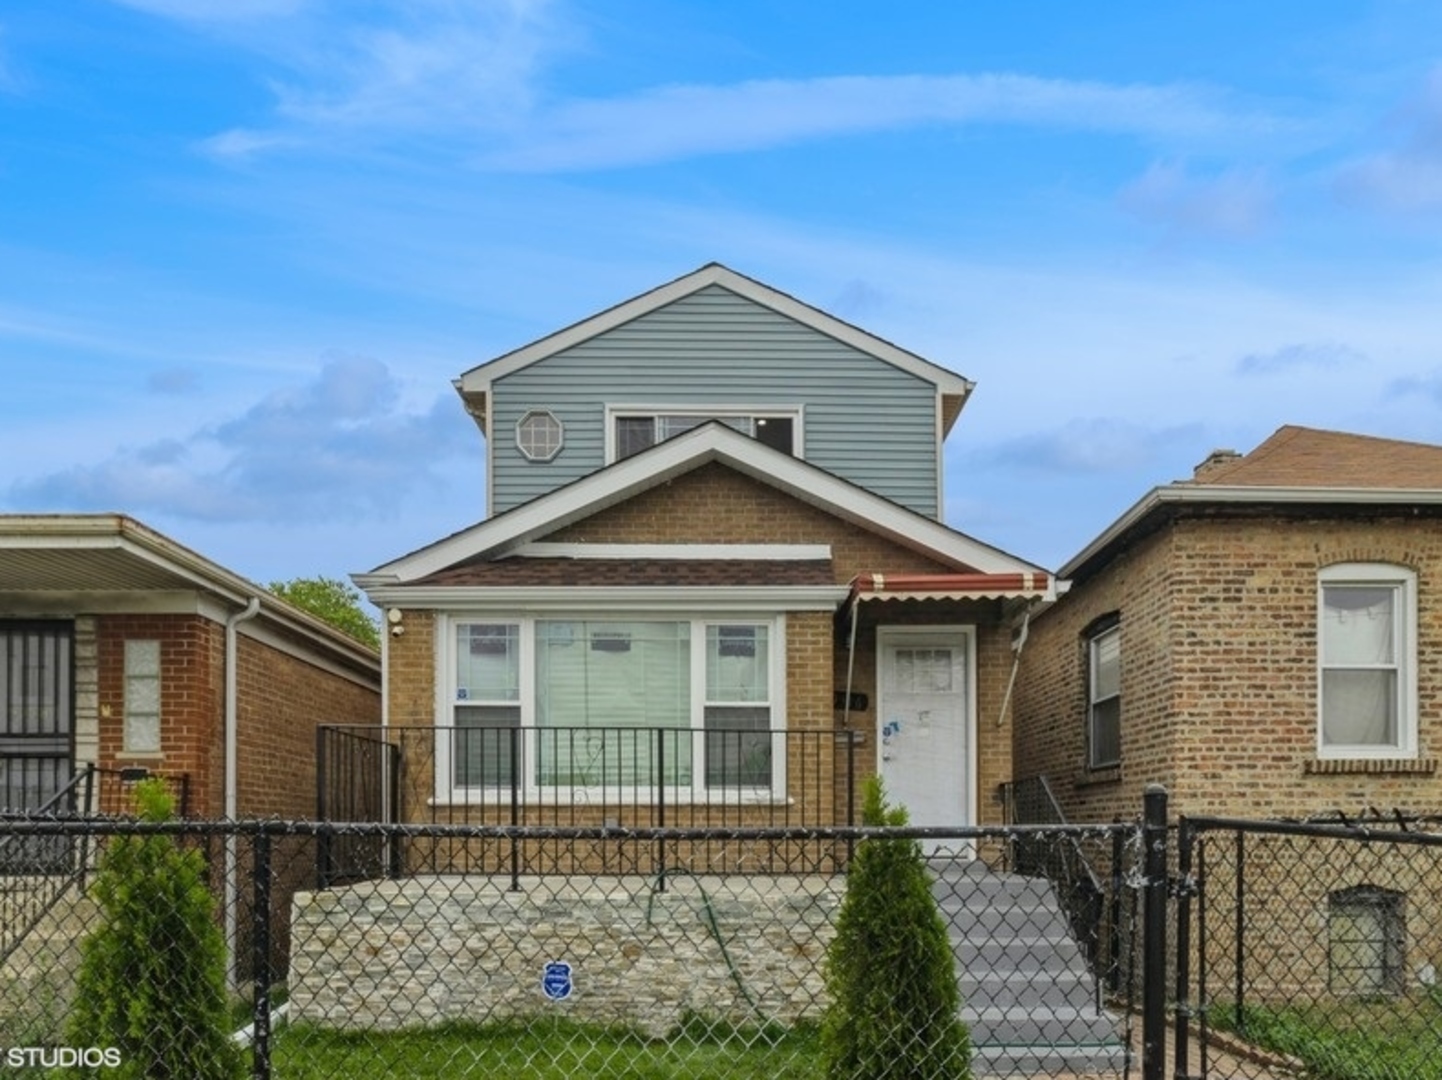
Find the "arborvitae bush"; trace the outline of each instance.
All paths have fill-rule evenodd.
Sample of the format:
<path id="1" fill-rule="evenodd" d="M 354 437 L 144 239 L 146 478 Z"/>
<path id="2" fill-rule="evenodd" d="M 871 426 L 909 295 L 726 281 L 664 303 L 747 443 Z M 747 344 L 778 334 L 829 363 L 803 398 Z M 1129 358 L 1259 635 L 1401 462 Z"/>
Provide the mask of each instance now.
<path id="1" fill-rule="evenodd" d="M 965 1080 L 970 1077 L 970 1035 L 959 1015 L 960 998 L 951 943 L 931 890 L 931 878 L 918 842 L 911 839 L 869 838 L 857 845 L 838 918 L 836 935 L 829 949 L 826 979 L 829 1002 L 822 1030 L 822 1052 L 829 1080 Z M 864 789 L 863 823 L 868 826 L 905 826 L 908 820 L 905 808 L 887 808 L 880 779 L 872 778 Z"/>
<path id="2" fill-rule="evenodd" d="M 225 940 L 216 918 L 216 905 L 205 883 L 205 864 L 200 850 L 182 850 L 171 835 L 115 836 L 102 857 L 92 891 L 102 913 L 99 925 L 84 943 L 75 1003 L 71 1014 L 69 1040 L 74 1047 L 114 1048 L 122 1059 L 119 1068 L 105 1068 L 97 1075 L 154 1080 L 217 1080 L 241 1076 L 242 1055 L 228 1033 Z M 160 822 L 172 817 L 172 801 L 162 781 L 151 779 L 138 784 L 134 793 L 143 821 Z"/>

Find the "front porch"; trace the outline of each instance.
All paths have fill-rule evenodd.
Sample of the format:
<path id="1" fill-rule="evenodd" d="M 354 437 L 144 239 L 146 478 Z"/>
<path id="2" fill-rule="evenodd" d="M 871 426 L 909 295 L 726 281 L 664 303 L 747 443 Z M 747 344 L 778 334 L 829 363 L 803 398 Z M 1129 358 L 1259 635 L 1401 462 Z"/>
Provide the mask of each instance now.
<path id="1" fill-rule="evenodd" d="M 425 833 L 387 844 L 365 835 L 341 836 L 320 850 L 320 883 L 417 873 L 657 873 L 680 864 L 698 872 L 773 871 L 798 859 L 810 868 L 842 869 L 848 846 L 823 839 L 808 840 L 806 853 L 713 837 L 702 844 L 661 841 L 550 845 L 534 831 L 547 828 L 752 830 L 757 829 L 824 829 L 858 824 L 861 736 L 846 730 L 770 730 L 654 727 L 365 727 L 323 726 L 317 732 L 317 821 L 435 826 L 499 826 L 526 830 L 526 838 Z"/>

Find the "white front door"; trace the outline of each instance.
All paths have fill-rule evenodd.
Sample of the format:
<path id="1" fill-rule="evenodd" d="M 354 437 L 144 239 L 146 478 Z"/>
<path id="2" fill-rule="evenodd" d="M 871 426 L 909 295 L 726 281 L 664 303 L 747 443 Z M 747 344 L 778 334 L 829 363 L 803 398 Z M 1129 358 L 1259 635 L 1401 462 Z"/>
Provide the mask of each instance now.
<path id="1" fill-rule="evenodd" d="M 879 667 L 878 730 L 879 767 L 890 804 L 906 806 L 912 826 L 963 826 L 972 824 L 975 756 L 974 636 L 970 627 L 880 628 L 878 632 Z M 955 843 L 927 843 L 928 849 L 959 846 Z"/>

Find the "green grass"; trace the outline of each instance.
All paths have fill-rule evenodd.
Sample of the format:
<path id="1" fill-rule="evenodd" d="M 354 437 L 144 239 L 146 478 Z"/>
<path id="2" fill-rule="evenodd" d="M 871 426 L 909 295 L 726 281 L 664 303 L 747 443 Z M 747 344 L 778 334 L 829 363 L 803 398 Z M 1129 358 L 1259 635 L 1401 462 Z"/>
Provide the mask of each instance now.
<path id="1" fill-rule="evenodd" d="M 1244 1005 L 1239 1028 L 1235 1006 L 1218 1004 L 1209 1011 L 1209 1022 L 1213 1028 L 1238 1033 L 1252 1044 L 1299 1059 L 1306 1064 L 1308 1080 L 1442 1080 L 1442 1011 L 1432 999 L 1415 1002 L 1390 1000 L 1383 1002 L 1333 1002 L 1323 1005 L 1272 1007 L 1260 1005 Z"/>
<path id="2" fill-rule="evenodd" d="M 723 1077 L 741 1080 L 818 1080 L 820 1074 L 816 1029 L 744 1028 L 692 1019 L 665 1039 L 649 1039 L 634 1031 L 557 1021 L 481 1025 L 460 1023 L 394 1032 L 338 1032 L 304 1024 L 287 1025 L 273 1037 L 272 1054 L 273 1074 L 282 1080 L 330 1080 L 347 1076 L 444 1077 L 507 1077 L 564 1080 L 576 1077 L 651 1080 L 678 1077 Z"/>

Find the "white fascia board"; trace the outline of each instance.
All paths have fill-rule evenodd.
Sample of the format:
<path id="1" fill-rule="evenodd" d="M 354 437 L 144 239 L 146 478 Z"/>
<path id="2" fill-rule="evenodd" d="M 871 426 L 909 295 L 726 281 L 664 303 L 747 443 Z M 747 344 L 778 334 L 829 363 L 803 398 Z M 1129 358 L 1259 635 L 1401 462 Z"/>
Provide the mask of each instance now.
<path id="1" fill-rule="evenodd" d="M 414 587 L 398 586 L 374 588 L 368 595 L 377 606 L 409 610 L 493 610 L 519 614 L 534 612 L 670 612 L 674 611 L 757 612 L 835 611 L 849 596 L 849 586 L 809 585 L 805 586 L 610 586 Z"/>
<path id="2" fill-rule="evenodd" d="M 556 543 L 539 541 L 526 544 L 510 553 L 518 557 L 616 560 L 623 559 L 735 561 L 740 560 L 773 561 L 822 561 L 831 559 L 831 547 L 826 544 L 736 544 Z"/>
<path id="3" fill-rule="evenodd" d="M 494 381 L 537 361 L 597 336 L 711 285 L 716 284 L 933 384 L 940 393 L 967 397 L 975 386 L 974 382 L 779 291 L 714 262 L 466 372 L 454 383 L 462 396 L 486 392 Z"/>
<path id="4" fill-rule="evenodd" d="M 1040 568 L 955 531 L 938 522 L 713 422 L 638 454 L 367 573 L 352 578 L 369 595 L 374 588 L 419 579 L 470 558 L 514 548 L 711 461 L 719 461 L 736 470 L 911 549 L 986 573 L 1047 572 Z"/>
<path id="5" fill-rule="evenodd" d="M 1135 503 L 1057 572 L 1058 578 L 1068 578 L 1156 510 L 1167 505 L 1295 506 L 1300 505 L 1333 506 L 1442 506 L 1442 489 L 1418 489 L 1333 487 L 1274 487 L 1243 485 L 1172 484 L 1156 487 Z"/>
<path id="6" fill-rule="evenodd" d="M 379 670 L 378 654 L 318 618 L 297 610 L 265 589 L 125 515 L 103 514 L 95 515 L 48 515 L 0 517 L 0 548 L 41 547 L 60 550 L 117 550 L 138 561 L 163 571 L 201 594 L 241 609 L 254 597 L 259 597 L 264 616 L 309 640 L 317 649 L 345 655 L 352 661 Z M 208 617 L 216 618 L 219 613 L 210 608 Z M 200 611 L 208 613 L 203 600 Z M 234 612 L 226 611 L 216 621 Z"/>

